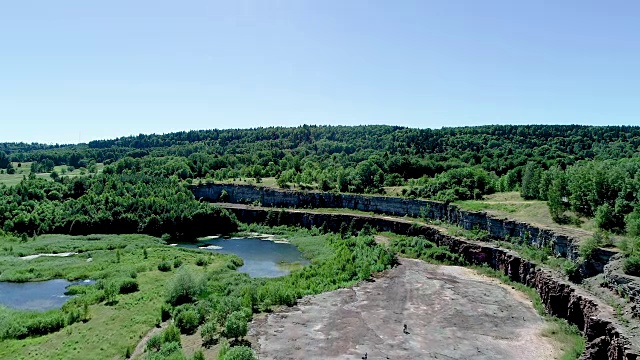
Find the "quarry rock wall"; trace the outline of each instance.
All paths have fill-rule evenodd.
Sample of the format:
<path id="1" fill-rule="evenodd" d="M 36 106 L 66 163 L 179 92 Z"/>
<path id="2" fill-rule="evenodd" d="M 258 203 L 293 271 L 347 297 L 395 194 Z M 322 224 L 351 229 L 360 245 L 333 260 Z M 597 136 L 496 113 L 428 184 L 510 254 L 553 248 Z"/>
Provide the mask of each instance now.
<path id="1" fill-rule="evenodd" d="M 578 249 L 571 237 L 551 230 L 512 220 L 496 218 L 484 212 L 463 210 L 455 205 L 434 201 L 394 197 L 347 194 L 285 190 L 245 185 L 223 184 L 208 184 L 194 187 L 192 190 L 196 198 L 208 200 L 242 204 L 259 204 L 266 207 L 293 208 L 343 208 L 396 216 L 424 217 L 445 222 L 459 226 L 467 230 L 482 230 L 488 232 L 488 236 L 494 239 L 504 240 L 510 238 L 518 238 L 533 245 L 541 246 L 550 246 L 555 254 L 574 260 L 578 257 Z M 594 264 L 596 272 L 602 272 L 603 263 Z"/>

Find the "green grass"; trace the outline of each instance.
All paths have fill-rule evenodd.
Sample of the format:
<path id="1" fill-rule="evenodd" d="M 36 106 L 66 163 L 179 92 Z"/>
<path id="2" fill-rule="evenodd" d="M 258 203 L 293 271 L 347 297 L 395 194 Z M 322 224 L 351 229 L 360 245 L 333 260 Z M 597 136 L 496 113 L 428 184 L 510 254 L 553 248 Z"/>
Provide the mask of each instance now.
<path id="1" fill-rule="evenodd" d="M 13 186 L 18 184 L 26 176 L 30 175 L 31 162 L 27 162 L 21 163 L 21 167 L 17 167 L 19 163 L 12 163 L 16 171 L 16 174 L 0 174 L 0 184 L 3 184 L 7 186 Z M 82 168 L 75 169 L 71 172 L 62 173 L 62 169 L 68 167 L 65 165 L 54 166 L 54 170 L 61 176 L 75 177 L 87 175 L 89 174 L 87 170 Z M 37 173 L 35 177 L 51 180 L 50 173 Z M 100 173 L 104 167 L 104 163 L 96 163 L 97 173 Z"/>
<path id="2" fill-rule="evenodd" d="M 40 258 L 32 260 L 22 260 L 5 252 L 0 261 L 1 279 L 6 280 L 42 280 L 61 277 L 69 279 L 83 278 L 98 279 L 107 282 L 134 276 L 140 290 L 131 294 L 117 295 L 113 304 L 108 305 L 103 301 L 96 302 L 102 291 L 96 285 L 86 286 L 86 294 L 80 295 L 67 302 L 63 309 L 81 306 L 85 302 L 89 303 L 90 320 L 86 322 L 77 322 L 51 334 L 19 340 L 9 339 L 0 341 L 0 358 L 25 359 L 60 359 L 121 358 L 127 347 L 135 346 L 141 337 L 156 324 L 160 315 L 160 306 L 165 301 L 166 285 L 171 279 L 175 271 L 159 272 L 156 265 L 165 259 L 173 260 L 179 258 L 184 266 L 190 266 L 196 273 L 204 273 L 205 268 L 192 265 L 204 255 L 208 258 L 207 272 L 227 269 L 228 256 L 166 246 L 160 239 L 138 235 L 119 235 L 78 237 L 51 235 L 36 238 L 23 243 L 4 239 L 0 240 L 1 247 L 13 246 L 14 250 L 26 254 L 37 253 L 43 249 L 51 252 L 74 251 L 85 251 L 81 254 L 65 258 Z M 19 311 L 4 309 L 0 314 L 5 319 L 15 316 L 38 316 Z M 88 256 L 93 259 L 87 263 Z M 147 249 L 145 258 L 143 249 Z M 116 261 L 120 253 L 120 262 Z"/>
<path id="3" fill-rule="evenodd" d="M 579 225 L 573 224 L 562 225 L 554 222 L 550 213 L 546 202 L 537 200 L 525 200 L 521 197 L 519 192 L 507 192 L 503 193 L 497 193 L 487 196 L 482 200 L 455 201 L 454 204 L 465 210 L 478 211 L 483 211 L 500 218 L 508 218 L 539 226 L 545 227 L 557 231 L 562 231 L 570 234 L 579 240 L 591 236 L 597 230 L 593 219 L 577 218 L 574 213 L 567 212 L 567 215 L 578 220 Z"/>

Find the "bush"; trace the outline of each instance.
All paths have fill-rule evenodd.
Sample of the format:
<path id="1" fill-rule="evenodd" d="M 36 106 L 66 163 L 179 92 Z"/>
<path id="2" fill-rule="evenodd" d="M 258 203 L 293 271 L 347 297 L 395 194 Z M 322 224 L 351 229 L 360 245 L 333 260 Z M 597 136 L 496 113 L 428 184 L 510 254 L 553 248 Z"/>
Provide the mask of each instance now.
<path id="1" fill-rule="evenodd" d="M 167 327 L 167 329 L 163 332 L 162 337 L 162 343 L 168 343 L 175 342 L 179 344 L 180 344 L 180 333 L 178 329 L 175 325 L 172 324 Z"/>
<path id="2" fill-rule="evenodd" d="M 612 230 L 616 230 L 621 228 L 623 224 L 623 217 L 615 211 L 615 208 L 607 204 L 599 206 L 596 210 L 595 215 L 595 223 L 598 228 L 611 231 Z"/>
<path id="3" fill-rule="evenodd" d="M 127 294 L 132 293 L 138 291 L 139 287 L 137 282 L 133 279 L 125 279 L 120 282 L 119 287 L 119 293 L 122 294 Z"/>
<path id="4" fill-rule="evenodd" d="M 206 257 L 201 256 L 196 259 L 196 265 L 199 266 L 206 266 L 208 263 L 208 261 Z"/>
<path id="5" fill-rule="evenodd" d="M 104 291 L 105 299 L 107 303 L 112 304 L 116 302 L 116 297 L 119 292 L 119 285 L 117 284 L 113 281 L 110 282 L 105 284 L 104 287 Z"/>
<path id="6" fill-rule="evenodd" d="M 161 305 L 161 310 L 160 308 L 161 314 L 161 321 L 164 322 L 170 319 L 171 317 L 171 311 L 172 309 L 170 305 L 166 303 L 165 303 Z"/>
<path id="7" fill-rule="evenodd" d="M 236 311 L 230 314 L 225 324 L 225 336 L 228 338 L 233 338 L 235 339 L 243 337 L 247 334 L 248 328 L 247 321 L 245 315 L 243 311 Z"/>
<path id="8" fill-rule="evenodd" d="M 190 335 L 194 333 L 197 329 L 199 325 L 200 320 L 198 315 L 195 310 L 187 310 L 179 312 L 176 316 L 175 319 L 176 326 L 180 329 L 181 333 Z"/>
<path id="9" fill-rule="evenodd" d="M 229 342 L 226 340 L 224 340 L 220 346 L 218 351 L 217 360 L 224 360 L 227 353 L 229 352 L 230 348 Z"/>
<path id="10" fill-rule="evenodd" d="M 257 360 L 251 348 L 246 346 L 236 346 L 238 347 L 233 347 L 229 349 L 226 353 L 223 358 L 225 360 Z"/>
<path id="11" fill-rule="evenodd" d="M 640 236 L 640 206 L 631 213 L 626 216 L 625 221 L 625 227 L 628 235 L 632 237 Z"/>
<path id="12" fill-rule="evenodd" d="M 202 350 L 200 349 L 193 354 L 193 360 L 205 360 L 204 354 Z"/>
<path id="13" fill-rule="evenodd" d="M 159 351 L 163 341 L 163 335 L 161 334 L 157 334 L 153 336 L 147 341 L 146 347 L 147 351 Z"/>
<path id="14" fill-rule="evenodd" d="M 173 265 L 175 269 L 176 269 L 182 266 L 183 262 L 180 258 L 176 258 L 175 260 L 174 258 L 174 262 Z"/>
<path id="15" fill-rule="evenodd" d="M 171 239 L 171 235 L 170 235 L 166 233 L 164 234 L 162 234 L 161 239 L 166 243 L 168 243 Z"/>
<path id="16" fill-rule="evenodd" d="M 175 306 L 187 303 L 194 302 L 203 290 L 203 285 L 201 280 L 196 278 L 187 267 L 181 267 L 172 280 L 168 288 L 167 300 L 170 304 Z"/>
<path id="17" fill-rule="evenodd" d="M 201 334 L 203 341 L 203 345 L 207 346 L 215 344 L 217 338 L 218 328 L 218 324 L 214 321 L 208 321 L 202 326 L 201 330 Z"/>
<path id="18" fill-rule="evenodd" d="M 563 263 L 563 270 L 565 274 L 566 275 L 571 279 L 576 279 L 580 274 L 579 269 L 580 271 L 580 264 L 577 262 L 568 260 Z"/>
<path id="19" fill-rule="evenodd" d="M 632 254 L 624 260 L 623 269 L 626 274 L 637 276 L 640 276 L 640 255 Z"/>
<path id="20" fill-rule="evenodd" d="M 172 267 L 172 265 L 169 261 L 165 260 L 158 265 L 158 270 L 164 272 L 166 272 L 171 271 Z"/>
<path id="21" fill-rule="evenodd" d="M 181 346 L 179 342 L 167 342 L 163 343 L 158 353 L 158 359 L 184 359 L 184 355 L 182 357 Z"/>
<path id="22" fill-rule="evenodd" d="M 594 237 L 592 237 L 585 240 L 580 244 L 579 249 L 580 256 L 586 260 L 591 260 L 596 251 L 599 247 L 598 239 Z"/>

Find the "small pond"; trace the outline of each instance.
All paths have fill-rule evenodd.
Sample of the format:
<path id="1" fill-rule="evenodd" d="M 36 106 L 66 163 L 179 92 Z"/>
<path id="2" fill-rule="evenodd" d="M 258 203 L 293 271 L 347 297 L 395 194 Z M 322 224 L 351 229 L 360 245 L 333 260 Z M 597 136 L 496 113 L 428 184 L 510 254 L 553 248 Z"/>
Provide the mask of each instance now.
<path id="1" fill-rule="evenodd" d="M 63 279 L 55 279 L 47 281 L 17 283 L 11 282 L 0 282 L 0 305 L 15 309 L 26 310 L 43 311 L 60 308 L 68 300 L 73 296 L 65 295 L 67 287 L 71 285 L 82 285 L 95 283 L 93 280 L 87 280 L 75 282 L 70 282 Z"/>
<path id="2" fill-rule="evenodd" d="M 302 265 L 306 265 L 310 263 L 295 246 L 290 244 L 252 238 L 235 238 L 231 239 L 212 239 L 198 242 L 197 244 L 180 244 L 177 246 L 188 248 L 199 248 L 203 250 L 237 255 L 243 259 L 244 265 L 237 270 L 246 273 L 253 277 L 279 277 L 289 274 L 289 270 L 280 265 L 285 264 L 298 263 Z"/>

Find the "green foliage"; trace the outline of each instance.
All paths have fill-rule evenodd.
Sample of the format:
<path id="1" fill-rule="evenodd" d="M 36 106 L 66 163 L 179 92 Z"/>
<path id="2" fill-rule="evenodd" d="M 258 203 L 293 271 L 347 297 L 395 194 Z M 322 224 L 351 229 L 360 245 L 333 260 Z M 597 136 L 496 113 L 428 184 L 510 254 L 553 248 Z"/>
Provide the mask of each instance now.
<path id="1" fill-rule="evenodd" d="M 539 189 L 541 181 L 542 175 L 542 171 L 539 165 L 531 162 L 525 166 L 524 171 L 522 178 L 521 195 L 524 199 L 536 199 L 540 197 Z"/>
<path id="2" fill-rule="evenodd" d="M 228 338 L 233 338 L 237 339 L 246 336 L 248 330 L 247 321 L 244 313 L 240 311 L 236 311 L 231 313 L 226 321 L 225 326 L 225 336 Z"/>
<path id="3" fill-rule="evenodd" d="M 429 262 L 434 262 L 452 265 L 460 265 L 465 263 L 464 259 L 459 256 L 459 255 L 451 253 L 446 247 L 439 247 L 434 243 L 425 239 L 424 237 L 402 237 L 400 238 L 394 238 L 390 245 L 393 250 L 403 256 L 407 257 L 420 259 Z"/>
<path id="4" fill-rule="evenodd" d="M 225 354 L 223 358 L 225 360 L 255 360 L 258 358 L 254 354 L 251 348 L 246 346 L 237 346 L 229 349 Z"/>
<path id="5" fill-rule="evenodd" d="M 138 283 L 133 279 L 123 279 L 119 282 L 118 286 L 120 295 L 121 294 L 127 294 L 135 292 L 139 290 Z"/>
<path id="6" fill-rule="evenodd" d="M 119 292 L 119 283 L 118 285 L 115 281 L 111 281 L 107 283 L 106 283 L 104 287 L 104 293 L 105 299 L 107 304 L 114 304 L 116 301 L 116 297 Z"/>
<path id="7" fill-rule="evenodd" d="M 196 261 L 196 265 L 199 266 L 206 266 L 208 263 L 208 261 L 206 257 L 204 256 L 200 256 Z"/>
<path id="8" fill-rule="evenodd" d="M 175 316 L 175 322 L 176 326 L 180 329 L 181 333 L 188 334 L 193 334 L 197 329 L 200 323 L 200 318 L 198 313 L 193 309 L 189 309 L 182 311 L 178 312 Z"/>
<path id="9" fill-rule="evenodd" d="M 623 269 L 625 273 L 636 276 L 640 276 L 640 255 L 636 254 L 633 254 L 625 258 L 623 265 Z"/>
<path id="10" fill-rule="evenodd" d="M 207 346 L 212 345 L 216 343 L 219 330 L 218 322 L 212 321 L 208 321 L 202 325 L 201 330 L 201 335 L 203 340 L 203 344 Z"/>
<path id="11" fill-rule="evenodd" d="M 131 346 L 127 346 L 125 349 L 125 353 L 124 355 L 125 359 L 129 359 L 132 355 L 133 354 L 133 350 Z"/>
<path id="12" fill-rule="evenodd" d="M 193 360 L 205 360 L 205 357 L 203 351 L 200 349 L 198 349 L 198 350 L 194 352 L 192 359 Z"/>
<path id="13" fill-rule="evenodd" d="M 637 205 L 634 210 L 634 211 L 627 215 L 625 221 L 627 234 L 632 237 L 640 237 L 640 205 Z"/>
<path id="14" fill-rule="evenodd" d="M 486 171 L 480 168 L 474 167 L 465 167 L 448 170 L 431 178 L 424 177 L 415 181 L 410 182 L 415 196 L 434 198 L 441 201 L 448 202 L 459 200 L 481 199 L 483 195 L 490 194 L 495 191 L 495 186 L 496 178 Z"/>
<path id="15" fill-rule="evenodd" d="M 216 358 L 218 360 L 224 360 L 226 355 L 229 351 L 231 347 L 230 346 L 229 342 L 226 340 L 224 340 L 220 346 L 218 352 L 218 354 Z"/>
<path id="16" fill-rule="evenodd" d="M 180 267 L 177 271 L 168 287 L 167 296 L 167 302 L 175 306 L 187 303 L 190 303 L 194 302 L 203 290 L 203 284 L 201 279 L 197 278 L 188 267 Z"/>
<path id="17" fill-rule="evenodd" d="M 567 275 L 569 279 L 571 279 L 575 278 L 580 275 L 579 274 L 580 265 L 578 262 L 574 261 L 567 260 L 562 263 L 562 269 L 565 275 Z"/>
<path id="18" fill-rule="evenodd" d="M 163 334 L 156 334 L 151 337 L 147 342 L 146 347 L 147 351 L 159 351 L 161 346 L 162 346 L 163 340 Z"/>
<path id="19" fill-rule="evenodd" d="M 170 305 L 166 303 L 163 303 L 161 306 L 160 313 L 161 311 L 161 321 L 164 322 L 170 319 L 171 317 L 171 313 L 172 309 Z"/>
<path id="20" fill-rule="evenodd" d="M 59 182 L 52 182 L 39 178 L 31 177 L 23 180 L 16 186 L 0 189 L 0 227 L 7 231 L 32 234 L 53 233 L 78 234 L 101 233 L 144 233 L 157 236 L 168 232 L 172 237 L 192 239 L 212 231 L 204 223 L 216 223 L 216 232 L 225 233 L 233 231 L 237 228 L 236 219 L 226 211 L 195 200 L 192 193 L 175 179 L 146 176 L 136 173 L 118 175 L 100 174 L 90 178 L 77 177 L 72 180 L 66 178 Z"/>
<path id="21" fill-rule="evenodd" d="M 596 239 L 592 237 L 584 240 L 582 242 L 579 247 L 579 250 L 580 256 L 586 260 L 590 260 L 593 256 L 599 245 Z"/>
<path id="22" fill-rule="evenodd" d="M 159 263 L 157 267 L 159 271 L 166 272 L 168 272 L 172 270 L 172 264 L 166 259 Z"/>
<path id="23" fill-rule="evenodd" d="M 165 330 L 162 334 L 162 342 L 165 343 L 170 343 L 174 342 L 180 344 L 180 332 L 178 328 L 174 325 L 170 324 Z"/>
<path id="24" fill-rule="evenodd" d="M 72 323 L 81 320 L 79 316 L 68 316 L 69 313 L 57 310 L 53 310 L 43 313 L 21 312 L 16 312 L 0 307 L 0 340 L 5 339 L 21 339 L 32 336 L 40 336 L 55 332 Z"/>

